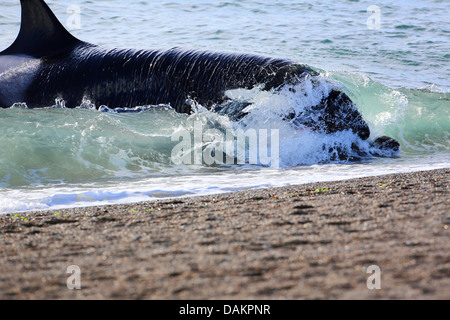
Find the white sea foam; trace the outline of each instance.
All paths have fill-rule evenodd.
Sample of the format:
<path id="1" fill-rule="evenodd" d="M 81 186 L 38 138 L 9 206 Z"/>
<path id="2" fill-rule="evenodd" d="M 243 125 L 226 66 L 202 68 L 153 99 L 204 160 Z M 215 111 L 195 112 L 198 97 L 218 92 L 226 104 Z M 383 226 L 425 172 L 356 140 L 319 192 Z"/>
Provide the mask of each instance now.
<path id="1" fill-rule="evenodd" d="M 19 212 L 68 208 L 149 201 L 160 199 L 194 196 L 217 194 L 246 189 L 251 189 L 317 182 L 323 182 L 326 188 L 326 181 L 332 181 L 387 174 L 446 168 L 450 167 L 448 160 L 450 154 L 417 157 L 413 166 L 402 157 L 395 160 L 381 159 L 371 162 L 348 165 L 342 164 L 315 165 L 286 169 L 278 169 L 264 168 L 248 170 L 239 173 L 233 172 L 227 172 L 198 175 L 175 176 L 146 179 L 119 183 L 113 186 L 100 184 L 55 186 L 28 188 L 24 190 L 10 190 L 0 189 L 2 196 L 0 200 L 0 214 Z"/>
<path id="2" fill-rule="evenodd" d="M 310 80 L 269 93 L 259 90 L 237 90 L 227 93 L 235 99 L 249 102 L 247 109 L 249 115 L 238 122 L 199 106 L 193 115 L 179 114 L 169 108 L 150 108 L 143 112 L 123 114 L 114 112 L 99 112 L 93 108 L 72 110 L 62 108 L 39 110 L 20 108 L 0 110 L 0 134 L 5 138 L 0 140 L 0 149 L 3 155 L 0 161 L 0 213 L 153 200 L 162 198 L 211 194 L 243 189 L 345 179 L 388 173 L 413 171 L 449 167 L 449 139 L 448 110 L 435 93 L 419 92 L 408 90 L 394 90 L 373 82 L 367 86 L 358 87 L 362 95 L 358 99 L 358 106 L 376 135 L 386 134 L 400 140 L 403 150 L 399 157 L 366 159 L 358 163 L 335 160 L 329 150 L 336 147 L 350 151 L 352 144 L 358 144 L 362 150 L 370 150 L 370 145 L 351 132 L 325 134 L 298 127 L 282 119 L 286 113 L 299 113 L 307 107 L 315 104 L 335 86 L 322 78 L 314 83 Z M 200 121 L 205 129 L 230 130 L 254 128 L 280 129 L 280 169 L 249 165 L 213 166 L 199 165 L 174 165 L 169 159 L 175 143 L 171 139 L 172 134 L 180 130 L 193 130 L 195 121 Z M 205 147 L 215 138 L 212 130 Z"/>

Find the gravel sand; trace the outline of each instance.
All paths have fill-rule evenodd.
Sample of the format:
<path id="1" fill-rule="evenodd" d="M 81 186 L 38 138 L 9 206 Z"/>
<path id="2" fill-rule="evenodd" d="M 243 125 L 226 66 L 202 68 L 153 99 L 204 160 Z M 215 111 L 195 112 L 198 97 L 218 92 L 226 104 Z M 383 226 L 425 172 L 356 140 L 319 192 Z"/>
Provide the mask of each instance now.
<path id="1" fill-rule="evenodd" d="M 4 215 L 0 216 L 0 299 L 450 299 L 450 240 L 449 169 L 430 171 L 363 178 L 352 180 L 243 191 L 234 193 L 133 204 Z M 68 266 L 78 265 L 81 290 L 70 290 L 67 285 L 68 278 L 77 276 L 67 272 Z M 379 266 L 381 289 L 368 289 L 367 279 L 379 275 L 366 272 L 371 265 Z"/>

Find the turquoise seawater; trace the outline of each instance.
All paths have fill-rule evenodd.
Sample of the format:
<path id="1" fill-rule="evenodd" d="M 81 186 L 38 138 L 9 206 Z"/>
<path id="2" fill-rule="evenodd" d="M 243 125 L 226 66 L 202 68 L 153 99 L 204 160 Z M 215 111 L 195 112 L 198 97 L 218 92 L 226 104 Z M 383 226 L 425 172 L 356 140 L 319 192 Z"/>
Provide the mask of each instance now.
<path id="1" fill-rule="evenodd" d="M 321 73 L 321 78 L 342 88 L 357 105 L 372 131 L 372 139 L 381 135 L 392 136 L 400 142 L 402 150 L 398 156 L 347 163 L 333 161 L 321 148 L 320 144 L 347 143 L 353 138 L 343 135 L 326 137 L 306 132 L 293 133 L 271 118 L 269 110 L 280 110 L 290 103 L 301 107 L 305 101 L 286 91 L 270 97 L 262 92 L 234 92 L 238 97 L 251 95 L 252 107 L 262 116 L 250 118 L 249 128 L 280 128 L 280 168 L 274 168 L 255 165 L 177 165 L 170 159 L 176 142 L 170 140 L 173 133 L 183 129 L 193 130 L 195 121 L 200 121 L 205 128 L 224 130 L 236 127 L 227 119 L 205 111 L 192 115 L 182 115 L 166 109 L 123 114 L 84 109 L 71 110 L 62 108 L 32 110 L 19 107 L 0 110 L 0 213 L 19 211 L 147 200 L 166 197 L 208 194 L 250 188 L 342 179 L 387 173 L 450 167 L 450 38 L 449 1 L 279 1 L 122 1 L 48 0 L 49 5 L 63 24 L 77 37 L 85 41 L 109 47 L 126 47 L 144 49 L 179 47 L 221 51 L 235 51 L 260 54 L 290 59 L 307 64 Z M 0 52 L 14 41 L 20 26 L 20 6 L 18 0 L 3 0 L 0 6 Z"/>

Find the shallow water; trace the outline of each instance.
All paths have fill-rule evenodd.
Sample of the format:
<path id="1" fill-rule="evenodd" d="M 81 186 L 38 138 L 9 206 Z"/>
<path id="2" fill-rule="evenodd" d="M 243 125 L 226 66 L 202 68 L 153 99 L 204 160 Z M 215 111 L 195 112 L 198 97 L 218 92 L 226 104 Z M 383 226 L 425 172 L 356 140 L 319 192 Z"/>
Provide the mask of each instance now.
<path id="1" fill-rule="evenodd" d="M 245 1 L 216 2 L 212 1 L 162 1 L 154 2 L 132 1 L 47 1 L 63 24 L 77 27 L 71 32 L 80 39 L 109 47 L 168 48 L 175 46 L 212 50 L 249 52 L 292 59 L 310 65 L 320 72 L 322 81 L 306 98 L 287 90 L 269 95 L 258 90 L 229 92 L 236 99 L 250 99 L 253 116 L 239 125 L 222 116 L 200 109 L 196 115 L 183 115 L 164 108 L 152 108 L 140 113 L 125 113 L 101 112 L 87 108 L 71 110 L 62 108 L 31 110 L 22 107 L 0 110 L 0 213 L 37 209 L 43 209 L 137 201 L 167 197 L 216 193 L 251 188 L 343 179 L 389 173 L 449 167 L 450 151 L 450 55 L 450 26 L 448 19 L 449 1 L 379 1 L 380 25 L 373 24 L 366 9 L 374 3 L 367 1 L 317 1 L 312 3 Z M 327 89 L 329 84 L 342 88 L 357 105 L 372 131 L 371 139 L 381 135 L 392 136 L 401 143 L 402 152 L 394 157 L 368 158 L 358 162 L 336 161 L 325 151 L 336 144 L 345 147 L 356 141 L 354 135 L 343 133 L 330 136 L 292 129 L 275 116 L 284 110 L 302 108 L 313 100 L 316 93 Z M 186 129 L 193 133 L 195 123 L 201 123 L 205 129 L 233 130 L 238 128 L 279 129 L 279 167 L 256 165 L 177 165 L 173 163 L 172 152 L 177 143 L 170 138 L 175 132 Z M 19 1 L 5 0 L 0 6 L 0 51 L 12 43 L 19 29 L 20 13 Z M 73 25 L 73 16 L 66 11 L 80 8 L 80 25 Z M 211 130 L 214 139 L 220 143 L 221 134 Z"/>

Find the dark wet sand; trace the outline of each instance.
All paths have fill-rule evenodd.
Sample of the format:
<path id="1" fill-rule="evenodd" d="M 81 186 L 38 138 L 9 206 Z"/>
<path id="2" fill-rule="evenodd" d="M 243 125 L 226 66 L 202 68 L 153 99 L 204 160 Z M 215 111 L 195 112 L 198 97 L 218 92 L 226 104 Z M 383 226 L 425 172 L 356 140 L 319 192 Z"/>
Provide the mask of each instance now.
<path id="1" fill-rule="evenodd" d="M 0 299 L 314 299 L 450 299 L 450 238 L 449 169 L 431 171 L 374 177 L 338 182 L 332 182 L 245 191 L 220 195 L 125 205 L 86 208 L 0 216 Z M 366 268 L 377 264 L 381 269 L 381 290 L 368 290 Z M 69 276 L 66 272 L 69 265 L 78 265 L 81 271 L 81 290 L 68 290 L 66 283 Z"/>

